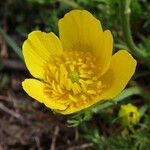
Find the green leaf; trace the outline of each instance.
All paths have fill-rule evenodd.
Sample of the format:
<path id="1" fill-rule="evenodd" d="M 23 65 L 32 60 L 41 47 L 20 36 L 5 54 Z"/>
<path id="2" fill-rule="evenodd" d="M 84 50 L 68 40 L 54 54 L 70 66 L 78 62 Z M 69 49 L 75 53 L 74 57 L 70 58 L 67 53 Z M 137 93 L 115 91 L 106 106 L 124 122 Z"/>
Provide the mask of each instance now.
<path id="1" fill-rule="evenodd" d="M 144 115 L 148 108 L 147 104 L 145 105 L 143 105 L 139 110 L 140 114 L 140 118 L 141 117 Z"/>
<path id="2" fill-rule="evenodd" d="M 7 43 L 12 49 L 19 57 L 19 58 L 23 60 L 22 50 L 21 52 L 21 50 L 11 38 L 0 26 L 0 33 L 1 35 Z"/>
<path id="3" fill-rule="evenodd" d="M 83 123 L 84 122 L 89 121 L 92 117 L 93 112 L 89 109 L 85 109 L 77 113 L 67 120 L 68 126 L 69 127 L 76 127 Z"/>
<path id="4" fill-rule="evenodd" d="M 123 100 L 126 98 L 127 98 L 133 95 L 137 95 L 141 94 L 141 89 L 138 87 L 130 87 L 132 88 L 125 89 L 122 93 L 112 100 L 108 100 L 102 104 L 96 104 L 93 106 L 93 110 L 95 113 L 103 109 L 105 109 Z"/>

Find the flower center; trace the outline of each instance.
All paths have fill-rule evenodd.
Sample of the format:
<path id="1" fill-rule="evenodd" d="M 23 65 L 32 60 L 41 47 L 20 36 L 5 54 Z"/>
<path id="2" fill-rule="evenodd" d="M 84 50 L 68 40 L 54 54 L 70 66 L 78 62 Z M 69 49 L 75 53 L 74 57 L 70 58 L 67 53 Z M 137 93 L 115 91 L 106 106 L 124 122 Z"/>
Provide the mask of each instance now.
<path id="1" fill-rule="evenodd" d="M 78 72 L 76 71 L 73 71 L 69 72 L 68 78 L 69 77 L 70 78 L 73 83 L 75 83 L 73 82 L 79 83 L 79 79 L 80 77 Z"/>
<path id="2" fill-rule="evenodd" d="M 93 100 L 96 99 L 96 96 L 100 95 L 104 87 L 105 87 L 99 79 L 99 71 L 97 67 L 99 65 L 98 62 L 94 56 L 90 53 L 76 51 L 72 52 L 66 52 L 61 56 L 57 56 L 53 58 L 51 58 L 49 62 L 48 61 L 45 70 L 45 77 L 44 81 L 46 81 L 44 91 L 48 97 L 52 100 L 52 99 L 58 102 L 58 103 L 69 104 L 81 105 L 84 103 L 88 103 Z"/>

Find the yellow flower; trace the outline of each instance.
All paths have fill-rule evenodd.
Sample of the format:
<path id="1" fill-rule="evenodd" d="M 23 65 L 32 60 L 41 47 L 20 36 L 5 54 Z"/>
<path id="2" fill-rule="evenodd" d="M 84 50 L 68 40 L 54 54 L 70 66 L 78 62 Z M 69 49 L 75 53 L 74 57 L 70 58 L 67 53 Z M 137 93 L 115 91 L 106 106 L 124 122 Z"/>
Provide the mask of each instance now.
<path id="1" fill-rule="evenodd" d="M 60 19 L 58 24 L 60 39 L 52 32 L 48 33 L 38 31 L 34 31 L 29 34 L 27 39 L 23 45 L 23 53 L 26 65 L 28 69 L 35 79 L 26 79 L 22 84 L 24 89 L 31 97 L 44 104 L 56 112 L 63 114 L 70 114 L 79 111 L 92 105 L 98 102 L 113 98 L 119 94 L 123 90 L 133 74 L 134 74 L 136 66 L 136 61 L 126 50 L 121 50 L 112 56 L 113 42 L 113 38 L 111 32 L 108 30 L 103 31 L 100 22 L 86 10 L 73 10 L 65 15 L 64 18 Z"/>
<path id="2" fill-rule="evenodd" d="M 137 107 L 129 103 L 130 104 L 125 105 L 121 105 L 121 108 L 120 108 L 118 116 L 120 117 L 122 125 L 125 126 L 131 126 L 135 125 L 139 122 L 140 118 L 140 115 Z"/>

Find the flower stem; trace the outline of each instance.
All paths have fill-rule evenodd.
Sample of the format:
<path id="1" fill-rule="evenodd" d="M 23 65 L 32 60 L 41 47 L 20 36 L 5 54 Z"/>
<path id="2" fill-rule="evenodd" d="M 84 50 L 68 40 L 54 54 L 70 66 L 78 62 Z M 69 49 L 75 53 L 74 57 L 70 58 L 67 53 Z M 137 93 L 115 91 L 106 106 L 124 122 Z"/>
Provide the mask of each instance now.
<path id="1" fill-rule="evenodd" d="M 136 56 L 137 58 L 142 59 L 146 57 L 144 51 L 143 51 L 137 47 L 136 46 L 134 42 L 131 34 L 130 23 L 130 15 L 131 11 L 130 8 L 130 4 L 131 0 L 119 0 L 121 20 L 123 32 L 125 40 L 132 54 Z"/>

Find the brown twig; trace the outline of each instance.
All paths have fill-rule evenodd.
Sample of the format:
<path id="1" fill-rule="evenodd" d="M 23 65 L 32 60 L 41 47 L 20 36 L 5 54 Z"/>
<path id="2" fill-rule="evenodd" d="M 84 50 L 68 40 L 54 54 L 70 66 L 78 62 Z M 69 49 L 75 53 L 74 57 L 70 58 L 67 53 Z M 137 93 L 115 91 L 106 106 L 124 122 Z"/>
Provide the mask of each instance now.
<path id="1" fill-rule="evenodd" d="M 8 58 L 9 54 L 8 53 L 8 49 L 7 44 L 3 38 L 1 38 L 1 56 L 4 58 Z M 3 20 L 3 29 L 6 33 L 8 30 L 8 21 L 7 17 L 8 19 L 7 13 L 4 13 L 3 18 L 2 22 Z M 11 3 L 10 0 L 6 0 L 4 4 L 4 12 L 8 12 L 9 7 Z"/>
<path id="2" fill-rule="evenodd" d="M 79 140 L 79 132 L 77 127 L 75 130 L 75 138 L 74 138 L 76 142 Z"/>
<path id="3" fill-rule="evenodd" d="M 40 140 L 38 136 L 36 136 L 34 137 L 37 147 L 37 149 L 40 150 Z"/>
<path id="4" fill-rule="evenodd" d="M 10 102 L 9 98 L 7 97 L 9 96 L 0 95 L 0 101 L 5 101 Z"/>
<path id="5" fill-rule="evenodd" d="M 67 149 L 68 150 L 79 150 L 91 147 L 93 144 L 91 143 L 86 143 L 78 146 L 74 146 Z"/>
<path id="6" fill-rule="evenodd" d="M 0 104 L 0 109 L 13 117 L 16 118 L 21 121 L 24 121 L 23 117 L 19 114 L 15 112 L 12 110 L 11 110 L 1 103 Z"/>
<path id="7" fill-rule="evenodd" d="M 4 68 L 5 67 L 7 69 L 18 70 L 25 71 L 26 69 L 25 65 L 23 65 L 25 64 L 17 60 L 12 60 L 8 59 L 10 60 L 6 59 L 1 59 L 0 62 Z"/>
<path id="8" fill-rule="evenodd" d="M 60 128 L 57 126 L 56 125 L 54 132 L 53 137 L 52 135 L 52 140 L 50 148 L 50 150 L 56 150 L 55 145 L 56 145 L 56 141 L 59 131 Z"/>

